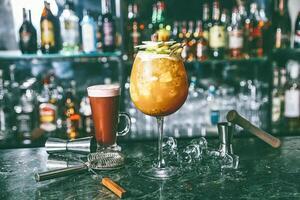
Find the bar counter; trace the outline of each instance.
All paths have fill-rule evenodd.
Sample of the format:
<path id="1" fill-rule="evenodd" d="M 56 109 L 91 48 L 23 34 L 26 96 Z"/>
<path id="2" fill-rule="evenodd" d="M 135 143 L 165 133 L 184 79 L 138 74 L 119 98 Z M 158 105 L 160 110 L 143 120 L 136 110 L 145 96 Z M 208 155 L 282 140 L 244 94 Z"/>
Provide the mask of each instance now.
<path id="1" fill-rule="evenodd" d="M 281 148 L 274 149 L 256 138 L 234 138 L 234 151 L 240 158 L 240 163 L 237 170 L 229 169 L 225 170 L 215 169 L 199 165 L 189 170 L 185 170 L 179 177 L 170 180 L 160 181 L 147 179 L 139 175 L 138 171 L 144 166 L 152 162 L 156 155 L 156 143 L 152 142 L 143 142 L 125 143 L 121 144 L 123 151 L 126 155 L 126 163 L 125 167 L 119 170 L 106 172 L 98 172 L 98 174 L 104 177 L 110 177 L 131 193 L 126 199 L 300 199 L 300 137 L 286 137 L 281 138 L 283 143 Z M 102 186 L 96 176 L 89 172 L 37 183 L 34 181 L 34 172 L 47 170 L 46 166 L 48 155 L 44 148 L 30 148 L 26 149 L 14 149 L 0 150 L 0 199 L 118 199 L 118 197 Z M 186 146 L 191 140 L 178 140 L 179 150 Z M 218 144 L 218 140 L 208 140 L 209 147 L 213 148 L 217 148 Z"/>

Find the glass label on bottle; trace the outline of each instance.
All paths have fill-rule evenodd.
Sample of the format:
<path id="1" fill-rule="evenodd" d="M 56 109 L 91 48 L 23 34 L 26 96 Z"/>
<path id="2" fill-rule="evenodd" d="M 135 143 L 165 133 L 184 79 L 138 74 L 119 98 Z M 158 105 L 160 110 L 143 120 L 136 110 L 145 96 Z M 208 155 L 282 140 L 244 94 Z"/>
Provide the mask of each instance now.
<path id="1" fill-rule="evenodd" d="M 61 27 L 62 27 L 62 37 L 63 43 L 65 43 L 69 45 L 76 45 L 78 42 L 79 35 L 78 31 L 79 31 L 78 25 L 76 21 L 66 20 L 64 20 Z"/>
<path id="2" fill-rule="evenodd" d="M 204 44 L 202 43 L 204 42 L 198 42 L 197 45 L 196 50 L 196 54 L 197 58 L 201 60 L 202 59 L 206 57 L 208 53 L 208 49 L 206 45 Z"/>
<path id="3" fill-rule="evenodd" d="M 284 114 L 286 118 L 287 117 L 295 118 L 300 116 L 300 104 L 299 106 L 300 100 L 300 91 L 298 90 L 287 90 L 285 93 L 285 110 Z"/>
<path id="4" fill-rule="evenodd" d="M 134 47 L 135 46 L 139 45 L 140 41 L 141 34 L 139 32 L 137 26 L 138 28 L 138 26 L 137 22 L 134 22 L 133 25 L 133 30 L 131 34 L 132 39 L 132 43 Z"/>
<path id="5" fill-rule="evenodd" d="M 104 44 L 105 46 L 109 46 L 114 45 L 114 37 L 113 24 L 110 22 L 104 22 L 103 25 L 103 36 Z"/>
<path id="6" fill-rule="evenodd" d="M 277 122 L 280 120 L 281 112 L 280 114 L 281 108 L 281 101 L 280 97 L 273 97 L 272 102 L 272 122 Z"/>
<path id="7" fill-rule="evenodd" d="M 211 48 L 220 48 L 225 46 L 225 31 L 223 26 L 216 26 L 216 25 L 210 28 L 209 37 L 209 42 L 210 40 L 209 44 Z"/>
<path id="8" fill-rule="evenodd" d="M 86 23 L 82 25 L 82 37 L 83 47 L 83 51 L 88 52 L 90 52 L 95 51 L 96 47 L 95 48 L 96 40 L 95 42 L 94 28 L 92 24 Z"/>
<path id="9" fill-rule="evenodd" d="M 53 46 L 55 45 L 55 36 L 54 32 L 53 23 L 50 21 L 46 19 L 41 22 L 41 41 L 42 45 L 46 45 Z"/>
<path id="10" fill-rule="evenodd" d="M 18 130 L 18 132 L 22 133 L 26 132 L 30 132 L 31 129 L 30 116 L 26 114 L 21 114 L 17 116 Z"/>
<path id="11" fill-rule="evenodd" d="M 135 31 L 131 34 L 131 35 L 133 43 L 134 46 L 139 45 L 140 37 L 141 36 L 139 32 Z"/>
<path id="12" fill-rule="evenodd" d="M 275 46 L 276 48 L 280 48 L 281 46 L 282 38 L 281 29 L 277 29 L 275 36 L 276 40 L 275 38 Z"/>
<path id="13" fill-rule="evenodd" d="M 93 119 L 92 121 L 91 117 L 86 117 L 85 120 L 85 130 L 87 133 L 91 133 L 93 128 Z"/>
<path id="14" fill-rule="evenodd" d="M 228 44 L 230 49 L 239 49 L 243 47 L 243 32 L 239 30 L 234 30 L 229 32 L 229 44 Z"/>
<path id="15" fill-rule="evenodd" d="M 48 131 L 52 131 L 56 129 L 56 106 L 50 103 L 44 103 L 40 105 L 39 113 L 40 115 L 40 127 L 45 130 Z"/>
<path id="16" fill-rule="evenodd" d="M 275 36 L 275 47 L 278 48 L 283 48 L 288 47 L 288 45 L 290 37 L 288 33 L 282 32 L 282 29 L 278 28 L 276 31 Z"/>
<path id="17" fill-rule="evenodd" d="M 24 45 L 25 44 L 26 44 L 26 46 L 29 41 L 31 37 L 31 33 L 29 32 L 24 31 L 22 32 L 21 33 L 21 38 L 20 38 Z"/>

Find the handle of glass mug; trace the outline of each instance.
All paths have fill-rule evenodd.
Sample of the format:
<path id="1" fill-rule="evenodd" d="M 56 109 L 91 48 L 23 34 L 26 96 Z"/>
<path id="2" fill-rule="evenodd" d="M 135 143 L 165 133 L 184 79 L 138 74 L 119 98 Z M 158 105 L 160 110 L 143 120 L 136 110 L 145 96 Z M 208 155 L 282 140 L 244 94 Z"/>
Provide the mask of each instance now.
<path id="1" fill-rule="evenodd" d="M 126 127 L 122 130 L 123 131 L 117 132 L 117 136 L 124 136 L 130 131 L 131 125 L 131 121 L 130 117 L 127 113 L 123 112 L 120 112 L 119 114 L 119 118 L 121 117 L 125 117 L 126 121 Z"/>

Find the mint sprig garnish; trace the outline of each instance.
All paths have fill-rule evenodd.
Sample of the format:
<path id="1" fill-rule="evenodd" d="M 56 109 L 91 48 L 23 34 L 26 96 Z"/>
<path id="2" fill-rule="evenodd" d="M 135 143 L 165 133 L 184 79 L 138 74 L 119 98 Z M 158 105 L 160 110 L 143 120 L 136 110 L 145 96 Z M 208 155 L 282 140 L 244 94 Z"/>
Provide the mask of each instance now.
<path id="1" fill-rule="evenodd" d="M 181 53 L 185 44 L 183 43 L 179 43 L 174 41 L 160 42 L 147 41 L 143 41 L 142 44 L 134 47 L 140 51 L 144 51 L 152 53 L 163 54 L 167 54 L 171 56 L 177 57 L 181 57 Z"/>

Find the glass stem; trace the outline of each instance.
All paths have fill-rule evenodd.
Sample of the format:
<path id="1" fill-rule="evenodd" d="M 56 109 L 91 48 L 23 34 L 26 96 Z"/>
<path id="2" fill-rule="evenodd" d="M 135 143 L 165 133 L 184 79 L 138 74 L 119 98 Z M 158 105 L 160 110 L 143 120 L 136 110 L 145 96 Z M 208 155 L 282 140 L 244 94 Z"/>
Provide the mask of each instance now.
<path id="1" fill-rule="evenodd" d="M 158 136 L 158 162 L 157 167 L 160 168 L 164 168 L 165 166 L 165 162 L 163 156 L 163 151 L 162 147 L 163 143 L 163 126 L 164 118 L 162 117 L 157 117 L 158 131 L 159 135 Z"/>

